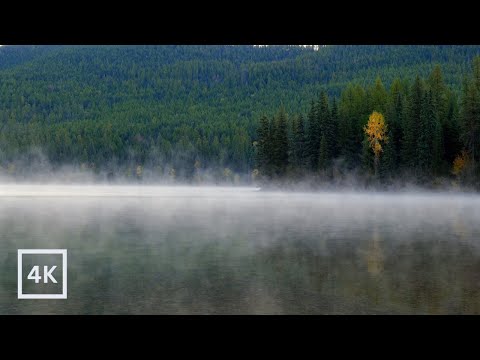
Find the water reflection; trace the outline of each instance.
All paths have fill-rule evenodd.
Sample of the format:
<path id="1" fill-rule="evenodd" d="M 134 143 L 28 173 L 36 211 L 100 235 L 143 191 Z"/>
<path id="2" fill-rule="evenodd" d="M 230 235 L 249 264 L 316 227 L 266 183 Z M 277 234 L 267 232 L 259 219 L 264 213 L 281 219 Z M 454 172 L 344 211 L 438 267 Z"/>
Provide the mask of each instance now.
<path id="1" fill-rule="evenodd" d="M 162 189 L 151 189 L 157 196 L 141 197 L 94 196 L 90 197 L 2 197 L 0 204 L 0 314 L 52 313 L 59 314 L 445 314 L 479 314 L 480 257 L 478 243 L 480 232 L 480 199 L 455 195 L 426 195 L 308 194 L 253 193 L 247 190 L 217 192 L 188 189 L 188 194 L 162 196 Z M 69 254 L 69 300 L 17 300 L 16 285 L 17 248 L 68 248 Z"/>

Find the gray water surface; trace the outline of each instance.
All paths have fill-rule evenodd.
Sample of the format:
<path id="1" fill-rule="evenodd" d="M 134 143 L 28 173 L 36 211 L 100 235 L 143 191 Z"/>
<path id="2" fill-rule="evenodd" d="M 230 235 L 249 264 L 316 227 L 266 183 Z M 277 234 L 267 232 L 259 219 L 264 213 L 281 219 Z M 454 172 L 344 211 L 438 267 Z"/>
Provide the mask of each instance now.
<path id="1" fill-rule="evenodd" d="M 0 314 L 464 314 L 480 314 L 480 197 L 476 195 L 446 194 L 302 193 L 266 192 L 251 188 L 120 186 L 0 185 Z M 68 300 L 17 300 L 17 249 L 33 249 L 55 248 L 68 250 Z M 24 275 L 25 286 L 35 287 Z M 32 267 L 34 259 L 24 265 Z"/>

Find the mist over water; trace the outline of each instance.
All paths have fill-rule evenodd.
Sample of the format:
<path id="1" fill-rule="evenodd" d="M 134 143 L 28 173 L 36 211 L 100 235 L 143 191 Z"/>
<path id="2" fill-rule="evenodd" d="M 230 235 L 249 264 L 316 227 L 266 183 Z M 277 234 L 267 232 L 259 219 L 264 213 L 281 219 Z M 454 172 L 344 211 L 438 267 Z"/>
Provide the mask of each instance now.
<path id="1" fill-rule="evenodd" d="M 480 313 L 480 256 L 479 247 L 480 225 L 480 196 L 474 194 L 333 192 L 301 193 L 259 190 L 258 188 L 108 185 L 28 185 L 0 184 L 0 314 L 371 314 L 407 314 Z M 17 248 L 59 248 L 68 250 L 68 300 L 17 300 Z"/>

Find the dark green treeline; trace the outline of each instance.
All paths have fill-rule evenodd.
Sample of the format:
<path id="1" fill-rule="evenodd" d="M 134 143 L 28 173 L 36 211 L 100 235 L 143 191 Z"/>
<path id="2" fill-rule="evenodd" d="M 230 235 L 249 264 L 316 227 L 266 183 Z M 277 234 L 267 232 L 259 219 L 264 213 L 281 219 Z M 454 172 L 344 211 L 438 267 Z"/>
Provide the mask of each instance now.
<path id="1" fill-rule="evenodd" d="M 387 91 L 378 77 L 373 85 L 365 87 L 352 83 L 348 84 L 338 99 L 331 99 L 324 90 L 317 100 L 312 102 L 307 113 L 287 116 L 283 107 L 271 118 L 264 116 L 260 119 L 257 141 L 255 147 L 259 174 L 263 179 L 272 180 L 298 179 L 312 175 L 327 180 L 336 178 L 339 174 L 354 171 L 365 178 L 373 178 L 374 157 L 363 132 L 371 113 L 376 110 L 384 115 L 387 126 L 388 142 L 383 146 L 377 180 L 387 183 L 396 179 L 405 179 L 422 184 L 434 184 L 441 179 L 453 179 L 473 185 L 478 183 L 478 159 L 480 154 L 480 56 L 473 61 L 473 72 L 463 80 L 463 91 L 459 96 L 445 84 L 440 66 L 436 66 L 427 79 L 417 76 L 412 83 L 396 79 Z"/>
<path id="2" fill-rule="evenodd" d="M 429 148 L 440 147 L 445 153 L 426 162 L 434 161 L 439 175 L 450 174 L 453 160 L 464 147 L 475 162 L 478 157 L 476 118 L 477 89 L 471 84 L 462 84 L 464 76 L 471 73 L 471 62 L 480 52 L 480 46 L 365 46 L 333 45 L 315 49 L 296 46 L 191 46 L 1 46 L 0 51 L 0 176 L 28 177 L 41 171 L 69 167 L 84 169 L 88 172 L 111 173 L 125 178 L 140 173 L 156 177 L 173 174 L 178 181 L 212 177 L 251 179 L 257 168 L 256 149 L 258 124 L 262 114 L 273 115 L 283 104 L 286 116 L 274 124 L 275 149 L 262 159 L 274 177 L 292 177 L 292 173 L 311 172 L 328 174 L 330 169 L 368 169 L 373 161 L 364 140 L 362 127 L 375 103 L 386 118 L 394 140 L 382 154 L 382 175 L 387 167 L 398 167 L 398 162 L 417 154 L 418 137 L 414 135 L 403 140 L 403 132 L 408 126 L 414 131 L 418 123 L 406 124 L 411 90 L 417 73 L 424 78 L 419 89 L 423 97 L 432 88 L 432 105 L 442 102 L 442 127 L 434 129 L 429 122 L 421 125 L 430 131 L 442 131 L 442 142 L 421 141 L 426 159 L 430 155 Z M 443 81 L 430 85 L 429 75 L 436 63 L 441 65 Z M 468 109 L 471 122 L 461 120 L 460 108 Z M 387 90 L 372 86 L 379 75 Z M 275 130 L 287 127 L 287 136 Z M 400 164 L 402 169 L 412 170 L 413 166 Z M 301 121 L 291 115 L 302 113 Z M 305 134 L 292 139 L 294 132 Z M 318 96 L 323 88 L 328 96 Z M 316 105 L 309 111 L 312 97 Z M 416 145 L 404 149 L 405 142 Z M 424 160 L 417 168 L 425 168 Z M 412 112 L 420 112 L 418 105 Z"/>

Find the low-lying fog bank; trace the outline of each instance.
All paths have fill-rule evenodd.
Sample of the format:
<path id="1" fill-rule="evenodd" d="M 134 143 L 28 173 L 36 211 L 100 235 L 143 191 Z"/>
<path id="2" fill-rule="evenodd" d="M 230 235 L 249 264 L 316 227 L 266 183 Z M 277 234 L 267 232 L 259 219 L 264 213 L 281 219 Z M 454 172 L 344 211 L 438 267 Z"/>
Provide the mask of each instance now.
<path id="1" fill-rule="evenodd" d="M 266 191 L 253 187 L 235 187 L 91 185 L 66 185 L 0 184 L 0 314 L 352 314 L 371 314 L 390 313 L 413 314 L 438 313 L 445 314 L 480 314 L 478 279 L 480 259 L 480 196 L 475 194 L 432 193 L 424 192 L 393 193 L 341 191 L 308 192 Z M 17 301 L 17 249 L 68 249 L 68 301 Z"/>

